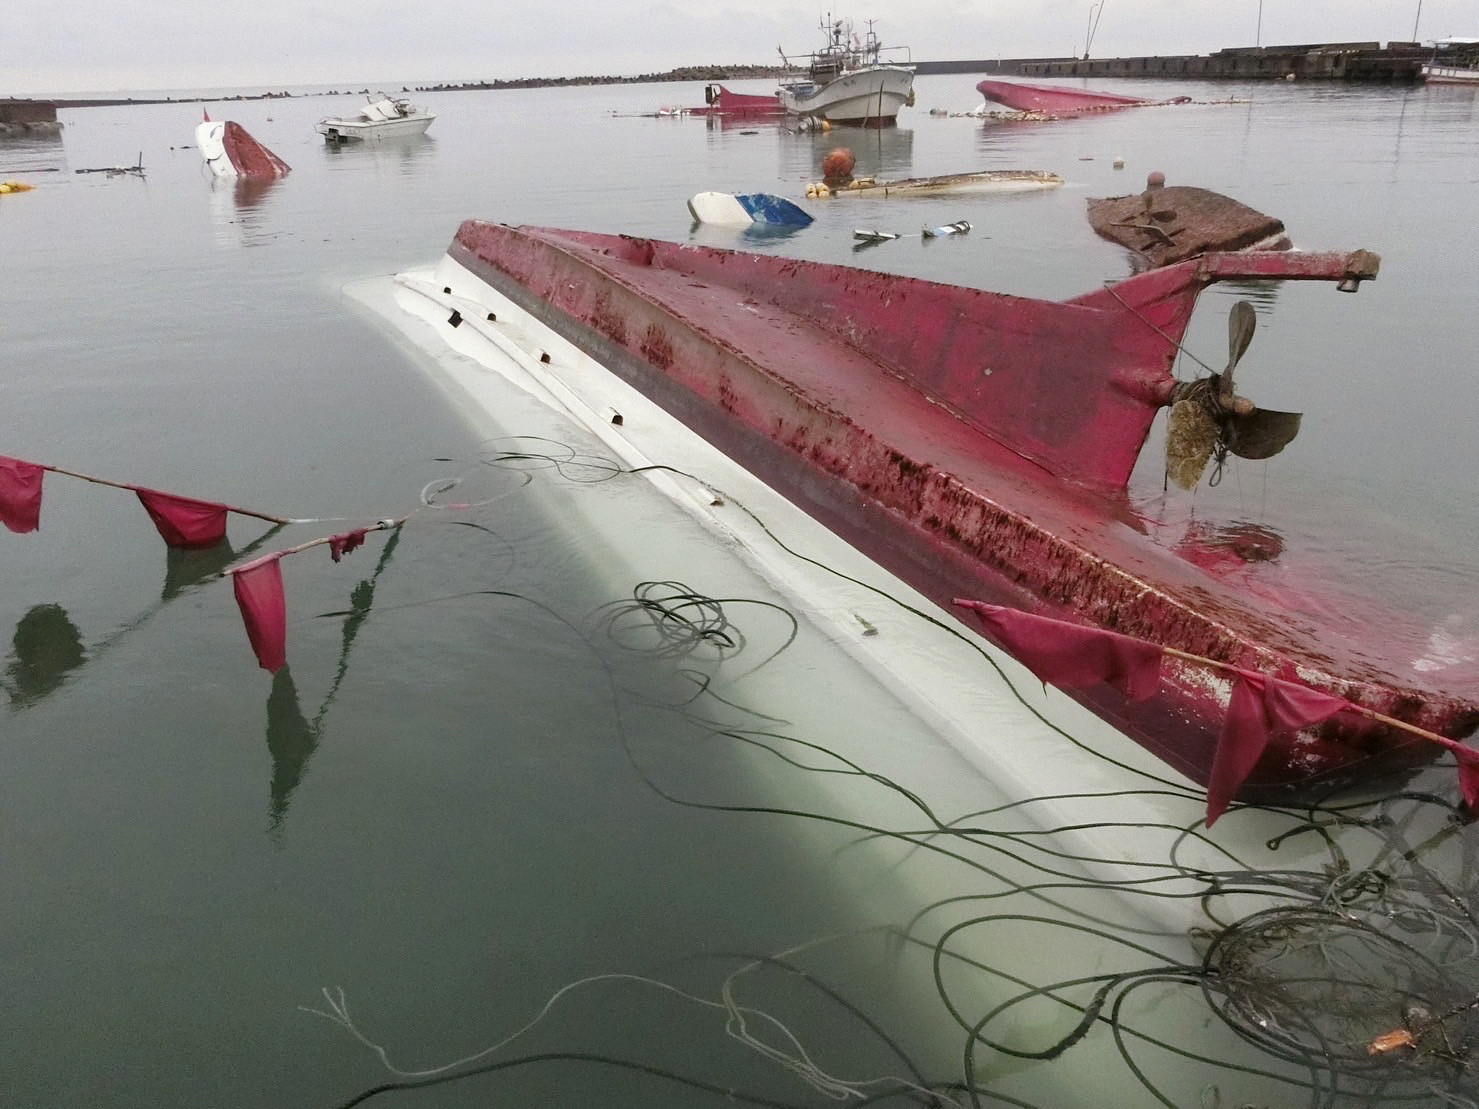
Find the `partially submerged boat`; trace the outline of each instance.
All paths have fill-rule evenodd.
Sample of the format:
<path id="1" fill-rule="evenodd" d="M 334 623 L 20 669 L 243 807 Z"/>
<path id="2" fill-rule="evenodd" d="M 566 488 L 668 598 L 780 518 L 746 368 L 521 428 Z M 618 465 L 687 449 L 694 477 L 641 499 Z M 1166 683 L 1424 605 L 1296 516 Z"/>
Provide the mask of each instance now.
<path id="1" fill-rule="evenodd" d="M 991 170 L 966 173 L 883 181 L 871 177 L 853 178 L 843 181 L 824 181 L 807 184 L 806 194 L 807 198 L 850 197 L 882 198 L 914 196 L 921 197 L 1026 192 L 1057 188 L 1064 183 L 1063 178 L 1055 173 L 1035 170 Z"/>
<path id="2" fill-rule="evenodd" d="M 1002 104 L 1012 111 L 1037 114 L 1049 117 L 1062 117 L 1141 106 L 1190 102 L 1190 97 L 1182 96 L 1163 101 L 1098 91 L 1064 85 L 1038 85 L 1021 82 L 988 79 L 978 83 L 976 87 L 986 101 Z"/>
<path id="3" fill-rule="evenodd" d="M 1287 250 L 1293 247 L 1283 222 L 1215 191 L 1187 186 L 1163 186 L 1163 176 L 1153 173 L 1144 192 L 1128 196 L 1088 200 L 1088 220 L 1096 233 L 1133 251 L 1140 263 L 1151 267 L 1173 264 L 1209 251 Z"/>
<path id="4" fill-rule="evenodd" d="M 368 103 L 356 113 L 341 117 L 324 117 L 315 126 L 315 130 L 330 144 L 388 138 L 400 138 L 424 134 L 436 117 L 429 110 L 414 104 L 407 98 L 381 97 Z"/>
<path id="5" fill-rule="evenodd" d="M 519 350 L 575 348 L 674 416 L 887 569 L 949 611 L 960 597 L 1054 617 L 1088 629 L 1106 629 L 1336 696 L 1403 725 L 1461 738 L 1479 724 L 1479 702 L 1446 689 L 1443 672 L 1418 666 L 1431 633 L 1370 597 L 1364 607 L 1305 605 L 1296 614 L 1276 590 L 1253 590 L 1222 561 L 1189 559 L 1152 541 L 1128 505 L 1124 488 L 1158 411 L 1167 405 L 1219 403 L 1232 372 L 1181 384 L 1169 373 L 1200 290 L 1220 280 L 1324 280 L 1352 289 L 1375 276 L 1378 262 L 1370 254 L 1217 253 L 1142 274 L 1058 304 L 843 267 L 637 238 L 467 221 L 431 280 L 416 284 L 416 293 L 441 306 L 446 328 L 512 318 L 527 321 Z M 1192 779 L 1207 783 L 1232 690 L 1225 673 L 1171 657 L 1158 672 L 1156 696 L 1141 701 L 1106 683 L 1070 691 L 1077 700 Z M 1274 738 L 1242 787 L 1244 797 L 1307 794 L 1428 760 L 1440 750 L 1399 728 L 1344 714 L 1312 728 Z M 1265 428 L 1257 406 L 1234 396 L 1220 413 L 1222 445 L 1256 459 L 1289 430 L 1282 412 Z M 1234 312 L 1233 364 L 1251 337 L 1250 312 Z M 553 387 L 559 388 L 561 369 L 541 353 Z"/>
<path id="6" fill-rule="evenodd" d="M 781 101 L 779 91 L 769 94 L 736 93 L 719 84 L 709 84 L 705 90 L 706 107 L 699 109 L 690 109 L 695 114 L 763 118 L 784 116 L 787 110 Z"/>
<path id="7" fill-rule="evenodd" d="M 852 20 L 824 18 L 821 25 L 828 38 L 824 46 L 807 59 L 804 76 L 782 84 L 779 99 L 784 110 L 789 114 L 837 125 L 886 127 L 895 126 L 900 109 L 913 103 L 913 67 L 908 62 L 908 48 L 883 48 L 869 21 L 868 32 L 861 38 L 854 33 Z"/>
<path id="8" fill-rule="evenodd" d="M 786 198 L 764 193 L 746 194 L 734 194 L 706 191 L 694 195 L 688 202 L 688 208 L 695 222 L 728 226 L 746 226 L 754 224 L 782 227 L 803 227 L 813 222 L 813 217 Z"/>
<path id="9" fill-rule="evenodd" d="M 213 121 L 205 111 L 203 122 L 196 127 L 196 142 L 208 167 L 215 177 L 239 177 L 258 180 L 272 180 L 290 173 L 290 167 L 234 121 Z"/>

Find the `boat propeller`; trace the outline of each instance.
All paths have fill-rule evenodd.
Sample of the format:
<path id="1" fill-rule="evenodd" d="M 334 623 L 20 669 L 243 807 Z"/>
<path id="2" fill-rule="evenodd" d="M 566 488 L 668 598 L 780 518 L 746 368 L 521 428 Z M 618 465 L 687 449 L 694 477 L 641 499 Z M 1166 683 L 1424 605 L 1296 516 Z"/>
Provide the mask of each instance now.
<path id="1" fill-rule="evenodd" d="M 1280 453 L 1299 432 L 1302 414 L 1258 408 L 1248 399 L 1233 392 L 1233 371 L 1250 344 L 1256 328 L 1256 314 L 1251 304 L 1241 300 L 1233 305 L 1229 315 L 1229 361 L 1223 372 L 1175 386 L 1167 424 L 1166 473 L 1181 488 L 1190 490 L 1198 483 L 1209 461 L 1215 456 L 1220 464 L 1228 453 L 1249 459 L 1265 459 Z"/>

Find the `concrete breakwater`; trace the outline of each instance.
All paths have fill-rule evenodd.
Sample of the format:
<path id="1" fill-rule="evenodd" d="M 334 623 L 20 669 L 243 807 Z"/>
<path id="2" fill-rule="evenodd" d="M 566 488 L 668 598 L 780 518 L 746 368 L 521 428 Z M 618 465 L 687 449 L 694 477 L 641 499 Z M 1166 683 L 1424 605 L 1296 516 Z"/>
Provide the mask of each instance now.
<path id="1" fill-rule="evenodd" d="M 0 136 L 35 134 L 50 134 L 60 132 L 61 126 L 57 119 L 57 106 L 50 101 L 0 99 Z"/>
<path id="2" fill-rule="evenodd" d="M 1004 59 L 950 62 L 917 62 L 918 73 L 977 73 L 1037 77 L 1238 79 L 1243 80 L 1308 80 L 1374 83 L 1413 83 L 1422 79 L 1422 64 L 1435 60 L 1450 64 L 1468 62 L 1461 49 L 1438 50 L 1415 43 L 1352 42 L 1228 48 L 1209 55 L 1189 55 L 1099 58 Z"/>

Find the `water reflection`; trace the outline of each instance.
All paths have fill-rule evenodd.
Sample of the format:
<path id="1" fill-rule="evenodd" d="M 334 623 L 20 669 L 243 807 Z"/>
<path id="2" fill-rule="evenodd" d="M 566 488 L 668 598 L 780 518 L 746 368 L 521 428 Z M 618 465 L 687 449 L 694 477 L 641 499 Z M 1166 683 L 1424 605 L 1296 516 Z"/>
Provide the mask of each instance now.
<path id="1" fill-rule="evenodd" d="M 66 172 L 65 150 L 61 133 L 34 133 L 10 134 L 0 133 L 0 154 L 4 155 L 5 165 L 3 176 L 23 178 L 26 174 L 55 173 Z"/>
<path id="2" fill-rule="evenodd" d="M 211 211 L 217 239 L 222 245 L 243 247 L 261 245 L 276 237 L 277 232 L 268 230 L 269 226 L 265 217 L 268 207 L 265 202 L 272 191 L 282 183 L 281 178 L 263 179 L 236 177 L 232 178 L 213 178 L 211 182 Z"/>
<path id="3" fill-rule="evenodd" d="M 7 663 L 4 686 L 13 708 L 31 707 L 61 687 L 70 672 L 82 664 L 87 656 L 78 630 L 61 606 L 54 604 L 41 604 L 28 611 L 17 624 L 12 641 L 13 649 Z"/>
<path id="4" fill-rule="evenodd" d="M 886 128 L 833 127 L 830 131 L 812 131 L 804 133 L 799 137 L 811 147 L 810 163 L 820 181 L 822 163 L 828 152 L 837 147 L 847 147 L 855 157 L 854 176 L 896 179 L 911 176 L 914 153 L 914 131 L 909 128 Z"/>
<path id="5" fill-rule="evenodd" d="M 1275 562 L 1284 553 L 1284 536 L 1267 525 L 1250 521 L 1235 521 L 1217 526 L 1193 520 L 1182 538 L 1173 549 L 1183 558 L 1208 570 L 1221 571 L 1237 569 L 1251 564 Z"/>
<path id="6" fill-rule="evenodd" d="M 354 164 L 356 160 L 369 160 L 379 165 L 392 167 L 400 171 L 405 171 L 429 158 L 436 148 L 436 139 L 426 134 L 378 137 L 372 136 L 353 142 L 331 143 L 326 142 L 321 145 L 325 159 L 331 162 L 341 159 L 346 167 Z"/>
<path id="7" fill-rule="evenodd" d="M 691 227 L 690 238 L 695 244 L 722 249 L 752 250 L 761 245 L 781 243 L 805 230 L 805 226 L 789 226 L 765 224 L 754 224 L 739 227 L 695 222 Z"/>
<path id="8" fill-rule="evenodd" d="M 160 600 L 166 602 L 172 600 L 188 589 L 218 574 L 239 557 L 229 541 L 225 540 L 212 547 L 204 549 L 187 549 L 167 547 L 165 578 Z M 263 540 L 258 540 L 250 549 L 260 545 Z"/>
<path id="9" fill-rule="evenodd" d="M 360 581 L 350 593 L 350 609 L 322 614 L 321 618 L 343 618 L 340 648 L 333 680 L 311 721 L 304 714 L 297 688 L 287 665 L 275 674 L 267 702 L 266 742 L 272 763 L 269 810 L 269 835 L 278 836 L 286 816 L 292 795 L 301 782 L 306 768 L 322 738 L 324 722 L 338 694 L 348 670 L 349 657 L 356 638 L 373 605 L 376 583 L 391 559 L 401 534 L 398 529 L 391 532 L 370 578 Z"/>
<path id="10" fill-rule="evenodd" d="M 284 666 L 274 675 L 267 703 L 266 741 L 272 762 L 269 815 L 271 831 L 276 832 L 285 818 L 291 796 L 301 781 L 307 765 L 317 747 L 321 732 L 317 723 L 310 724 L 301 710 L 297 689 L 288 666 Z"/>

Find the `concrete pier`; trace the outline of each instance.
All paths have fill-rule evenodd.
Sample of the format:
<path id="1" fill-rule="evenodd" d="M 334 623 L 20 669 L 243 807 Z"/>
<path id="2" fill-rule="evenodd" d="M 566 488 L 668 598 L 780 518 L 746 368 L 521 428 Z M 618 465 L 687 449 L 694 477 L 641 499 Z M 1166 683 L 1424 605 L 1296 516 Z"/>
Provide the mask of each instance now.
<path id="1" fill-rule="evenodd" d="M 1008 59 L 915 63 L 918 73 L 974 73 L 1037 77 L 1234 79 L 1239 80 L 1309 80 L 1391 84 L 1420 82 L 1422 65 L 1436 58 L 1441 63 L 1456 51 L 1440 51 L 1415 43 L 1352 42 L 1228 48 L 1209 55 L 1152 56 L 1119 58 L 1081 58 Z"/>
<path id="2" fill-rule="evenodd" d="M 16 135 L 43 134 L 53 134 L 60 131 L 61 125 L 57 119 L 57 106 L 48 101 L 7 99 L 0 99 L 0 137 Z"/>

